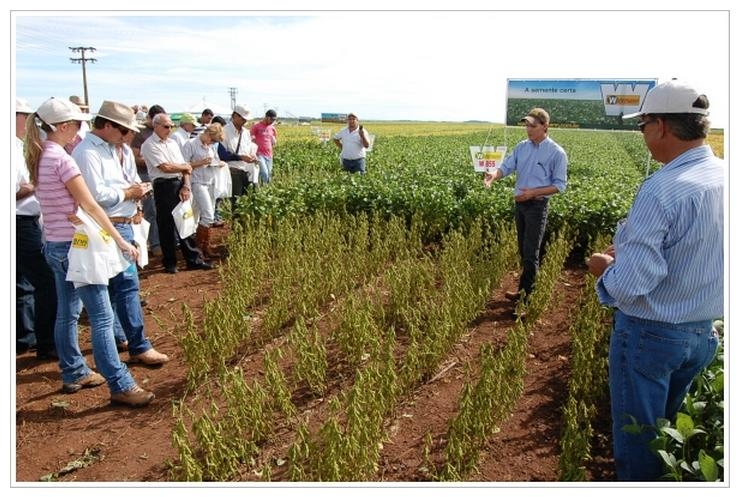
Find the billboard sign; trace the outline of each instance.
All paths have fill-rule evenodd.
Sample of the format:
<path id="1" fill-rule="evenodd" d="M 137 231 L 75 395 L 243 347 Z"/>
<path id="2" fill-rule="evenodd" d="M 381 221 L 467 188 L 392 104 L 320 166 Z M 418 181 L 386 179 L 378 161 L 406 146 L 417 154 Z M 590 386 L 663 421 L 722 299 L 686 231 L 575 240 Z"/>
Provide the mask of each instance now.
<path id="1" fill-rule="evenodd" d="M 345 123 L 347 120 L 347 113 L 321 113 L 321 122 L 328 122 Z"/>
<path id="2" fill-rule="evenodd" d="M 639 111 L 647 92 L 657 84 L 657 79 L 609 79 L 532 80 L 520 79 L 508 79 L 506 125 L 521 125 L 520 120 L 533 107 L 542 107 L 550 114 L 551 126 L 558 127 L 607 129 L 636 129 L 636 121 L 623 121 L 621 116 Z"/>

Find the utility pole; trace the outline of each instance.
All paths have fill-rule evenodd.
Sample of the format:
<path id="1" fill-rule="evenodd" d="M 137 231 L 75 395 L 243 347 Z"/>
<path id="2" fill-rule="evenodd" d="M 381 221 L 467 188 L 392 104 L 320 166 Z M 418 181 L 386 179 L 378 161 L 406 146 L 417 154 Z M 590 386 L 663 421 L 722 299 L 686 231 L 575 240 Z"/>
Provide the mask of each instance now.
<path id="1" fill-rule="evenodd" d="M 235 107 L 236 105 L 236 96 L 238 92 L 238 89 L 234 87 L 230 87 L 229 90 L 230 97 L 231 101 L 231 106 L 232 112 Z"/>
<path id="2" fill-rule="evenodd" d="M 70 58 L 70 61 L 74 63 L 81 63 L 82 67 L 83 77 L 83 81 L 84 99 L 86 105 L 90 106 L 90 101 L 89 101 L 87 85 L 86 72 L 86 62 L 96 63 L 97 59 L 93 58 L 85 58 L 85 51 L 94 52 L 97 50 L 93 47 L 68 47 L 71 51 L 76 53 L 80 51 L 81 55 L 79 58 Z"/>

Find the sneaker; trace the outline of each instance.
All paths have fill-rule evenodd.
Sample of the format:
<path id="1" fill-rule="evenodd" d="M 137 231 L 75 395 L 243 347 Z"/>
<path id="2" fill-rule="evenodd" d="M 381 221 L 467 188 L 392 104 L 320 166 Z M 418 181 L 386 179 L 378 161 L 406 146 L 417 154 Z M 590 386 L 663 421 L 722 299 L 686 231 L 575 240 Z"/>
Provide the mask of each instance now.
<path id="1" fill-rule="evenodd" d="M 137 385 L 134 385 L 134 387 L 127 391 L 111 394 L 111 403 L 126 405 L 130 407 L 142 407 L 148 405 L 155 397 L 154 393 L 143 389 Z"/>
<path id="2" fill-rule="evenodd" d="M 165 269 L 165 273 L 172 274 L 176 274 L 178 271 L 176 266 L 166 266 Z"/>
<path id="3" fill-rule="evenodd" d="M 68 394 L 75 393 L 84 388 L 92 388 L 104 384 L 106 381 L 103 376 L 96 372 L 91 372 L 91 373 L 72 383 L 64 383 L 62 390 L 63 392 Z"/>
<path id="4" fill-rule="evenodd" d="M 165 354 L 160 353 L 153 348 L 152 348 L 141 354 L 134 355 L 130 355 L 129 363 L 142 363 L 146 365 L 152 366 L 156 366 L 161 365 L 169 361 L 169 357 Z"/>
<path id="5" fill-rule="evenodd" d="M 520 293 L 519 292 L 515 292 L 507 291 L 504 295 L 507 300 L 514 301 L 514 302 L 518 301 L 520 297 Z"/>

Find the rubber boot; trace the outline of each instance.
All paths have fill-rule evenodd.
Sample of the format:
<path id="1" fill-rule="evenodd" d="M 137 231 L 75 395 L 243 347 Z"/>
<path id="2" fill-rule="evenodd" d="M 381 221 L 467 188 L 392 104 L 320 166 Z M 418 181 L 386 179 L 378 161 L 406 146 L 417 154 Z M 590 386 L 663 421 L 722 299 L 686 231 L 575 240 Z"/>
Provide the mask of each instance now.
<path id="1" fill-rule="evenodd" d="M 199 224 L 196 231 L 196 238 L 197 244 L 203 254 L 204 258 L 212 258 L 212 254 L 210 250 L 210 228 Z"/>

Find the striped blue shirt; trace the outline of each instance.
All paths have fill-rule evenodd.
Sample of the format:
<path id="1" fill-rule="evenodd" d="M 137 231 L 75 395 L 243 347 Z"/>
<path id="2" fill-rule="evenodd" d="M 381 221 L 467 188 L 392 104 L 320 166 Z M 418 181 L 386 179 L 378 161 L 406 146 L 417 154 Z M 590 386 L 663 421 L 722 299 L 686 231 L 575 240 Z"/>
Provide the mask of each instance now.
<path id="1" fill-rule="evenodd" d="M 724 275 L 723 224 L 724 161 L 715 157 L 710 147 L 706 145 L 690 149 L 667 164 L 645 180 L 625 221 L 620 223 L 614 238 L 616 260 L 597 281 L 597 292 L 601 303 L 620 309 L 625 314 L 639 318 L 676 324 L 712 319 L 723 316 L 723 279 Z"/>
<path id="2" fill-rule="evenodd" d="M 514 196 L 521 194 L 523 188 L 531 189 L 549 186 L 554 186 L 562 193 L 567 187 L 567 156 L 563 148 L 547 136 L 541 143 L 537 144 L 528 139 L 521 142 L 515 147 L 511 155 L 505 158 L 500 167 L 504 177 L 516 171 L 517 175 Z"/>

